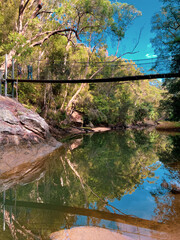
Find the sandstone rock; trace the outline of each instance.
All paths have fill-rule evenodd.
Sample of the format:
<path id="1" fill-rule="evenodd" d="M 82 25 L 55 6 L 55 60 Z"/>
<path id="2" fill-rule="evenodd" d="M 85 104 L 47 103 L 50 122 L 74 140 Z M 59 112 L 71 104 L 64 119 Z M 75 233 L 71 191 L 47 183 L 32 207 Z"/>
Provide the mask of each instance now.
<path id="1" fill-rule="evenodd" d="M 46 140 L 50 137 L 49 128 L 48 124 L 47 124 L 43 118 L 42 118 L 36 113 L 26 108 L 18 102 L 10 98 L 6 97 L 0 96 L 0 144 L 13 144 L 17 145 L 22 142 L 27 142 L 29 141 L 34 143 L 36 142 L 40 142 L 44 140 Z"/>
<path id="2" fill-rule="evenodd" d="M 45 120 L 36 113 L 26 108 L 22 105 L 16 101 L 7 97 L 0 96 L 0 192 L 6 190 L 11 187 L 19 183 L 25 183 L 40 177 L 45 170 L 45 165 L 49 160 L 54 152 L 61 148 L 62 144 L 52 137 L 49 131 L 49 127 Z"/>
<path id="3" fill-rule="evenodd" d="M 74 124 L 75 126 L 82 127 L 83 125 L 83 114 L 78 111 L 76 111 L 74 110 L 71 115 L 70 118 L 70 122 Z"/>
<path id="4" fill-rule="evenodd" d="M 174 194 L 180 194 L 180 183 L 178 182 L 173 182 L 167 183 L 164 179 L 162 183 L 161 182 L 161 187 L 167 189 Z"/>
<path id="5" fill-rule="evenodd" d="M 53 240 L 69 239 L 74 240 L 81 240 L 79 239 L 88 240 L 128 240 L 132 239 L 132 238 L 125 236 L 120 233 L 114 232 L 116 231 L 111 231 L 107 229 L 96 227 L 83 226 L 81 227 L 76 227 L 71 229 L 63 230 L 56 232 L 55 232 L 50 235 L 50 239 Z"/>
<path id="6" fill-rule="evenodd" d="M 2 108 L 0 110 L 0 121 L 2 121 L 12 124 L 18 124 L 19 122 L 19 121 L 13 114 L 10 110 L 5 109 L 1 106 Z"/>
<path id="7" fill-rule="evenodd" d="M 55 157 L 60 156 L 63 149 L 62 143 L 57 142 L 54 138 L 50 138 L 48 143 L 41 143 L 34 145 L 30 143 L 26 144 L 21 144 L 17 146 L 0 146 L 0 192 L 4 191 L 18 184 L 26 184 L 42 177 L 48 168 L 48 164 L 52 162 Z"/>

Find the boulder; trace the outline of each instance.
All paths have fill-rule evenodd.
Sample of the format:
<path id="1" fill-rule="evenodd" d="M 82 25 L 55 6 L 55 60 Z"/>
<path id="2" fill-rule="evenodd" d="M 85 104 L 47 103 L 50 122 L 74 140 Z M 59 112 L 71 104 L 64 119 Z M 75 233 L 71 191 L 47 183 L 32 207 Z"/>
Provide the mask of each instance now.
<path id="1" fill-rule="evenodd" d="M 81 240 L 79 239 L 88 240 L 131 240 L 133 239 L 129 237 L 121 234 L 121 233 L 109 230 L 109 229 L 102 228 L 98 227 L 82 226 L 80 227 L 76 227 L 69 229 L 62 230 L 50 234 L 50 239 L 53 240 L 69 239 L 74 240 Z"/>
<path id="2" fill-rule="evenodd" d="M 56 151 L 60 151 L 62 144 L 52 137 L 49 131 L 49 127 L 45 120 L 36 113 L 26 108 L 18 102 L 10 98 L 6 97 L 0 96 L 0 192 L 1 192 L 19 183 L 25 183 L 40 177 L 45 170 L 45 165 L 47 161 L 51 158 L 52 154 L 56 154 Z"/>
<path id="3" fill-rule="evenodd" d="M 169 183 L 164 180 L 163 181 L 161 184 L 161 187 L 169 190 L 171 193 L 176 194 L 180 194 L 180 183 L 176 181 L 172 182 Z"/>
<path id="4" fill-rule="evenodd" d="M 37 143 L 42 141 L 47 140 L 51 137 L 50 134 L 48 125 L 43 118 L 42 118 L 36 113 L 26 108 L 21 104 L 13 99 L 6 97 L 0 96 L 0 144 L 3 145 L 12 144 L 17 145 L 21 143 L 22 142 L 28 142 Z"/>
<path id="5" fill-rule="evenodd" d="M 83 114 L 80 112 L 76 110 L 74 110 L 70 116 L 69 121 L 70 119 L 70 123 L 78 127 L 82 127 L 83 125 Z"/>

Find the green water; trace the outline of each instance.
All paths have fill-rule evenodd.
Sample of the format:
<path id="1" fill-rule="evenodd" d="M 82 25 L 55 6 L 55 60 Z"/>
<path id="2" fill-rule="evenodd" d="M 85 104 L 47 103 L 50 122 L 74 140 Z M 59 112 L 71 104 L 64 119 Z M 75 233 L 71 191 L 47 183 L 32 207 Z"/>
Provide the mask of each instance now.
<path id="1" fill-rule="evenodd" d="M 119 231 L 135 239 L 140 239 L 130 230 L 124 230 L 124 226 L 134 225 L 140 228 L 147 228 L 153 223 L 157 224 L 152 230 L 162 231 L 161 224 L 166 231 L 175 233 L 179 228 L 178 221 L 180 224 L 180 194 L 173 194 L 170 189 L 163 188 L 161 185 L 164 180 L 169 183 L 180 184 L 180 149 L 179 145 L 180 135 L 171 136 L 153 131 L 126 131 L 124 132 L 109 132 L 80 136 L 65 143 L 64 148 L 57 151 L 47 159 L 46 163 L 36 176 L 31 182 L 23 179 L 16 184 L 9 184 L 10 188 L 5 191 L 0 193 L 1 202 L 0 225 L 0 239 L 49 239 L 49 235 L 53 232 L 78 226 L 96 226 Z M 141 219 L 136 223 L 136 219 Z"/>

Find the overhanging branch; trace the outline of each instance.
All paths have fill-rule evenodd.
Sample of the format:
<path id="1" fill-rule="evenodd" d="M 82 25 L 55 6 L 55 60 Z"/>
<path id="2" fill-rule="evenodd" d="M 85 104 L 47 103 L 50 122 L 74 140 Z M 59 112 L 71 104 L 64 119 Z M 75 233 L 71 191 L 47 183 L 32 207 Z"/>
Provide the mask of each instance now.
<path id="1" fill-rule="evenodd" d="M 31 47 L 37 46 L 42 44 L 52 36 L 57 34 L 69 32 L 74 32 L 75 35 L 78 40 L 81 41 L 79 37 L 78 33 L 75 29 L 71 28 L 66 28 L 68 29 L 56 30 L 49 32 L 50 31 L 43 33 L 39 34 L 33 38 L 35 39 L 37 38 L 41 35 L 48 34 L 47 36 L 40 40 L 36 42 L 31 44 Z"/>

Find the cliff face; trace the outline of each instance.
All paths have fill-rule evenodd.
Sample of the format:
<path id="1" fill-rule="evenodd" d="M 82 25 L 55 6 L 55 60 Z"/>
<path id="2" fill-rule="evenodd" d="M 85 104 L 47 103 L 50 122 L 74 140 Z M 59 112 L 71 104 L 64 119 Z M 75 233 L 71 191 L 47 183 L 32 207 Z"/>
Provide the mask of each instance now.
<path id="1" fill-rule="evenodd" d="M 50 137 L 49 128 L 48 124 L 36 113 L 22 106 L 21 104 L 10 98 L 0 96 L 0 145 L 4 145 L 11 144 L 19 145 L 19 143 L 26 142 L 33 142 L 35 143 L 40 142 L 46 140 Z"/>

